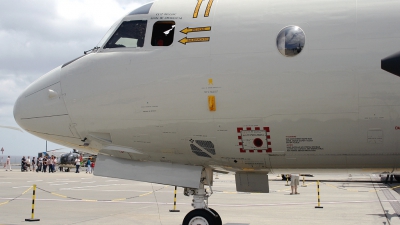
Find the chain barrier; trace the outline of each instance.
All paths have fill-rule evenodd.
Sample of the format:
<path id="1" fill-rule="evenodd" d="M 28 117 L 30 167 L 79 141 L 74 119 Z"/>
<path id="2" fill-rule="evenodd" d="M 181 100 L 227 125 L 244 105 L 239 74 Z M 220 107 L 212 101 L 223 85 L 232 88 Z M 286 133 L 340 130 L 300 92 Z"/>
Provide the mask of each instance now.
<path id="1" fill-rule="evenodd" d="M 140 195 L 124 198 L 115 199 L 109 200 L 100 200 L 84 199 L 72 197 L 60 194 L 54 192 L 48 191 L 39 187 L 36 187 L 37 189 L 50 194 L 63 198 L 67 198 L 67 199 L 84 201 L 91 202 L 112 202 L 123 201 L 127 200 L 141 197 L 152 194 L 154 192 L 156 192 L 166 188 L 168 186 L 164 186 L 156 190 L 145 193 Z M 4 205 L 13 201 L 17 199 L 28 192 L 29 190 L 33 188 L 33 186 L 31 186 L 25 191 L 21 194 L 14 198 L 5 202 L 0 203 L 0 206 Z"/>
<path id="2" fill-rule="evenodd" d="M 323 184 L 327 186 L 335 188 L 340 190 L 354 192 L 370 192 L 372 193 L 381 191 L 386 190 L 386 189 L 370 190 L 369 191 L 367 190 L 363 191 L 354 189 L 344 188 L 346 187 L 341 187 L 326 183 L 327 182 L 320 182 Z M 395 189 L 400 188 L 400 185 L 392 187 L 387 187 L 387 189 L 390 189 L 394 190 Z"/>
<path id="3" fill-rule="evenodd" d="M 359 190 L 351 189 L 343 187 L 333 185 L 326 182 L 320 182 L 320 184 L 323 184 L 330 187 L 338 189 L 343 191 L 358 192 L 363 193 L 361 192 L 367 193 L 365 192 L 370 192 L 372 193 L 381 191 L 386 190 L 386 189 L 371 190 L 367 190 L 363 191 L 364 190 Z M 259 193 L 240 192 L 234 192 L 236 191 L 231 192 L 227 191 L 214 190 L 215 193 L 232 194 L 261 194 Z M 273 190 L 268 193 L 275 193 L 289 191 L 292 189 L 288 188 L 284 188 L 286 189 L 277 190 Z M 387 187 L 387 189 L 395 189 L 396 189 L 400 188 L 400 185 L 392 187 Z M 307 186 L 316 184 L 316 182 L 308 182 L 310 183 L 305 183 L 306 185 Z"/>
<path id="4" fill-rule="evenodd" d="M 78 198 L 62 195 L 54 192 L 48 191 L 44 189 L 38 187 L 36 188 L 42 191 L 59 197 L 75 200 L 85 201 L 92 202 L 110 202 L 123 201 L 136 198 L 142 197 L 153 193 L 161 190 L 167 187 L 168 186 L 164 186 L 156 190 L 145 193 L 140 195 L 124 198 L 115 199 L 109 200 L 102 200 L 84 199 Z"/>
<path id="5" fill-rule="evenodd" d="M 46 190 L 39 187 L 36 187 L 37 189 L 55 196 L 68 199 L 92 202 L 108 202 L 125 201 L 131 199 L 142 197 L 153 193 L 153 191 L 145 193 L 143 194 L 125 198 L 114 199 L 110 200 L 102 200 L 84 199 L 72 197 L 53 192 L 49 191 Z M 363 191 L 336 186 L 325 182 L 320 182 L 320 183 L 330 187 L 345 191 L 358 192 L 372 192 L 370 193 L 386 190 L 386 189 L 371 190 L 367 191 Z M 1 206 L 5 205 L 17 199 L 28 192 L 29 190 L 33 188 L 33 186 L 31 186 L 25 191 L 21 194 L 7 201 L 0 203 L 0 207 Z M 217 193 L 232 194 L 260 194 L 258 193 L 238 192 L 234 192 L 224 191 L 215 190 L 213 191 Z M 290 190 L 289 188 L 284 188 L 286 189 L 279 190 L 275 190 L 268 192 L 271 193 L 275 193 L 282 192 Z M 392 187 L 387 187 L 387 189 L 396 189 L 400 188 L 400 185 Z M 166 188 L 168 186 L 164 186 L 154 191 L 155 192 L 159 191 Z M 311 183 L 307 183 L 307 185 L 311 185 L 317 182 L 309 182 Z"/>
<path id="6" fill-rule="evenodd" d="M 29 190 L 33 188 L 33 186 L 30 187 L 25 191 L 21 194 L 16 197 L 12 198 L 12 199 L 2 203 L 0 203 L 0 206 L 4 205 L 11 202 L 12 201 L 16 200 L 17 199 L 28 192 Z"/>

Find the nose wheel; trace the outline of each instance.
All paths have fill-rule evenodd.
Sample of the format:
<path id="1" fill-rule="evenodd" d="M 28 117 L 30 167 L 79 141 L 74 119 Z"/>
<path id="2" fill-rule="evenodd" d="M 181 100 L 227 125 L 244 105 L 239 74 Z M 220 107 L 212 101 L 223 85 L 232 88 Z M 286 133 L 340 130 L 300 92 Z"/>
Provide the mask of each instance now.
<path id="1" fill-rule="evenodd" d="M 216 215 L 213 215 L 212 213 L 205 209 L 194 209 L 186 215 L 183 221 L 182 225 L 222 225 L 222 221 L 218 214 L 212 209 L 208 209 L 211 211 Z"/>
<path id="2" fill-rule="evenodd" d="M 220 216 L 214 209 L 210 208 L 208 209 L 213 212 L 216 216 L 215 218 L 216 224 L 217 225 L 222 225 L 222 220 Z"/>

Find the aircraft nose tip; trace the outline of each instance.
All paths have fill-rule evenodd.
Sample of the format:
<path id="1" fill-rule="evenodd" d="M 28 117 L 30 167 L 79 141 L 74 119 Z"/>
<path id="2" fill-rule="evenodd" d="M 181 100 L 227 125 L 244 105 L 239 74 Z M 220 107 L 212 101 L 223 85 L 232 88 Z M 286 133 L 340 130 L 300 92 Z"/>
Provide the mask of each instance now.
<path id="1" fill-rule="evenodd" d="M 59 136 L 64 136 L 71 137 L 73 136 L 69 128 L 70 122 L 69 115 L 63 100 L 62 96 L 60 80 L 60 67 L 55 69 L 44 75 L 34 82 L 20 95 L 15 103 L 13 113 L 16 121 L 20 127 L 33 134 L 48 139 L 48 135 Z"/>
<path id="2" fill-rule="evenodd" d="M 16 101 L 14 105 L 13 112 L 14 118 L 17 123 L 18 124 L 22 127 L 20 123 L 20 119 L 21 119 L 20 113 L 22 109 L 21 100 L 20 100 L 22 95 L 20 95 Z"/>

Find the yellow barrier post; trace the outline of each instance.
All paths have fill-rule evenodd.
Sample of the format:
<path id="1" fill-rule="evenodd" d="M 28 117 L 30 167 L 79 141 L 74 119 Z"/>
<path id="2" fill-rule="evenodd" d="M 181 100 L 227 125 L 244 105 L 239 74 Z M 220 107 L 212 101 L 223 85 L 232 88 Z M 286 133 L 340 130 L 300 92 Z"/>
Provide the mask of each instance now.
<path id="1" fill-rule="evenodd" d="M 303 176 L 303 183 L 302 187 L 307 187 L 307 185 L 305 185 L 305 176 Z"/>
<path id="2" fill-rule="evenodd" d="M 36 189 L 36 184 L 34 184 L 33 187 L 33 192 L 32 203 L 32 207 L 31 218 L 29 219 L 25 219 L 25 221 L 33 222 L 34 221 L 40 221 L 40 219 L 34 219 L 34 209 L 36 194 L 35 195 Z"/>
<path id="3" fill-rule="evenodd" d="M 288 182 L 289 178 L 289 176 L 290 175 L 286 174 L 287 184 L 284 186 L 290 186 Z"/>
<path id="4" fill-rule="evenodd" d="M 324 207 L 320 206 L 320 192 L 319 183 L 319 179 L 317 182 L 317 186 L 318 200 L 318 206 L 315 206 L 315 208 L 322 208 Z"/>
<path id="5" fill-rule="evenodd" d="M 180 212 L 180 210 L 176 210 L 176 200 L 177 186 L 175 186 L 174 195 L 174 206 L 173 210 L 168 210 L 171 212 Z"/>

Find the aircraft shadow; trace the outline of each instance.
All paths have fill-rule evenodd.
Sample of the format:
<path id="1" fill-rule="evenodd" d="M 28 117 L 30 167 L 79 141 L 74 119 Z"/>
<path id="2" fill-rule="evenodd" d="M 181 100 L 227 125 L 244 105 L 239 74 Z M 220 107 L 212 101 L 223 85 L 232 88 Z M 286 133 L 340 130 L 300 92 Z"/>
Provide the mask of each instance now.
<path id="1" fill-rule="evenodd" d="M 396 213 L 391 213 L 393 214 L 386 213 L 388 214 L 365 214 L 367 215 L 374 216 L 378 216 L 383 218 L 387 218 L 388 221 L 391 221 L 393 217 L 394 218 L 399 217 Z M 383 224 L 388 224 L 385 222 L 383 222 Z"/>
<path id="2" fill-rule="evenodd" d="M 400 194 L 400 186 L 399 186 L 400 184 L 393 183 L 391 184 L 384 184 L 386 187 L 391 189 L 397 193 Z"/>

